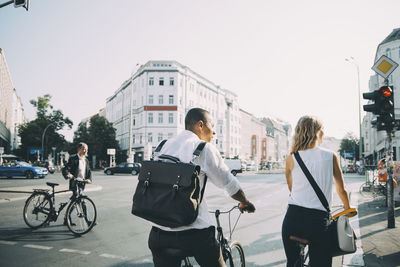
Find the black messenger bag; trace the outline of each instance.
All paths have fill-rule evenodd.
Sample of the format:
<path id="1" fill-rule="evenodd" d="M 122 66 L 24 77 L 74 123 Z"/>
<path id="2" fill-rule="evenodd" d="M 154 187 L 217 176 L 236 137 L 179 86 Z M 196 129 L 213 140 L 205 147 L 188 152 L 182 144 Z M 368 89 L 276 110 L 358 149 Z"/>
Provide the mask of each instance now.
<path id="1" fill-rule="evenodd" d="M 194 222 L 198 215 L 199 206 L 202 200 L 207 179 L 206 175 L 202 190 L 200 192 L 200 185 L 199 181 L 200 167 L 191 163 L 182 163 L 178 158 L 167 155 L 160 155 L 158 160 L 143 161 L 141 169 L 139 174 L 137 187 L 133 197 L 132 214 L 159 225 L 173 228 L 188 225 Z M 198 157 L 203 149 L 206 143 L 202 141 L 193 153 L 194 157 Z M 155 152 L 159 152 L 166 141 L 164 139 L 156 149 Z M 170 160 L 168 162 L 161 160 Z"/>

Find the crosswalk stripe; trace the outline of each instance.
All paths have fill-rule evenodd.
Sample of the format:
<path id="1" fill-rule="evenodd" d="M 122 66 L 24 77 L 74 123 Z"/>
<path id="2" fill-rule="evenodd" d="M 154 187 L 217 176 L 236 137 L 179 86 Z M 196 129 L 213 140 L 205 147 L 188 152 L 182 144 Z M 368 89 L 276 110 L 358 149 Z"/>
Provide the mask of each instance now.
<path id="1" fill-rule="evenodd" d="M 32 248 L 45 250 L 49 250 L 53 248 L 54 247 L 43 246 L 39 245 L 27 244 L 22 247 Z"/>
<path id="2" fill-rule="evenodd" d="M 91 253 L 90 251 L 85 251 L 72 249 L 68 249 L 64 248 L 65 249 L 61 249 L 59 250 L 60 252 L 73 253 L 85 255 L 87 255 Z"/>

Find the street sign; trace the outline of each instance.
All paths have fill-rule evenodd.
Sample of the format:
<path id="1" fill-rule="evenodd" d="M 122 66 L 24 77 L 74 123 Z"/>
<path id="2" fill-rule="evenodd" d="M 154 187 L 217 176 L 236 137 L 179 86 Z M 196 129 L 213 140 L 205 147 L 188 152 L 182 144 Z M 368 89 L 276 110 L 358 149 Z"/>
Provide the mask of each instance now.
<path id="1" fill-rule="evenodd" d="M 41 155 L 42 154 L 42 150 L 40 149 L 30 149 L 30 154 L 32 155 L 37 154 L 37 153 Z"/>
<path id="2" fill-rule="evenodd" d="M 347 152 L 345 153 L 344 154 L 344 158 L 346 159 L 350 159 L 354 158 L 354 152 Z"/>
<path id="3" fill-rule="evenodd" d="M 107 155 L 115 155 L 115 149 L 107 149 Z"/>
<path id="4" fill-rule="evenodd" d="M 385 79 L 398 67 L 398 63 L 395 62 L 391 59 L 384 55 L 380 57 L 378 61 L 373 65 L 372 70 L 374 70 L 374 71 Z"/>

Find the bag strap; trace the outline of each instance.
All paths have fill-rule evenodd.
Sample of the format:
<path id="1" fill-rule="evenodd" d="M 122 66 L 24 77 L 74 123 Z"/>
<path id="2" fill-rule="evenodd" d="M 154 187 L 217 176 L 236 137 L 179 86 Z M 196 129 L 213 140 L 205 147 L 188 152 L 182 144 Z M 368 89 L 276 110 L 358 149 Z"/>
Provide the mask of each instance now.
<path id="1" fill-rule="evenodd" d="M 295 152 L 294 155 L 299 165 L 310 183 L 318 197 L 325 209 L 330 213 L 330 210 L 328 202 L 325 196 L 313 177 L 304 163 L 298 152 Z"/>
<path id="2" fill-rule="evenodd" d="M 165 140 L 162 140 L 155 150 L 154 153 L 159 152 L 160 152 L 161 149 L 165 143 L 166 143 L 167 139 L 163 139 Z"/>
<path id="3" fill-rule="evenodd" d="M 201 142 L 197 147 L 193 153 L 194 158 L 192 159 L 192 163 L 195 157 L 199 157 L 206 144 L 206 142 Z M 201 203 L 203 198 L 206 185 L 208 176 L 205 174 L 204 182 L 203 187 L 201 191 L 201 196 L 200 203 Z"/>

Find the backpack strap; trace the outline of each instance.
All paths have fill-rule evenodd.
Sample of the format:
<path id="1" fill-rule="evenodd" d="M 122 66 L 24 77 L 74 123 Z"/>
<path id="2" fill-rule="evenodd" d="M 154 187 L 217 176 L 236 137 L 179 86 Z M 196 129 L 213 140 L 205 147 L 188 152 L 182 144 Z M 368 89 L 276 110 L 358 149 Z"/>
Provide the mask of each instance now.
<path id="1" fill-rule="evenodd" d="M 197 147 L 193 153 L 193 157 L 192 162 L 197 157 L 199 157 L 206 144 L 206 142 L 201 142 Z M 206 185 L 207 181 L 207 176 L 205 173 L 205 177 L 203 187 L 201 191 L 201 196 L 200 203 L 201 203 L 203 198 Z"/>
<path id="2" fill-rule="evenodd" d="M 163 139 L 165 140 L 162 140 L 155 150 L 154 153 L 160 152 L 160 151 L 165 143 L 166 143 L 167 139 Z"/>

